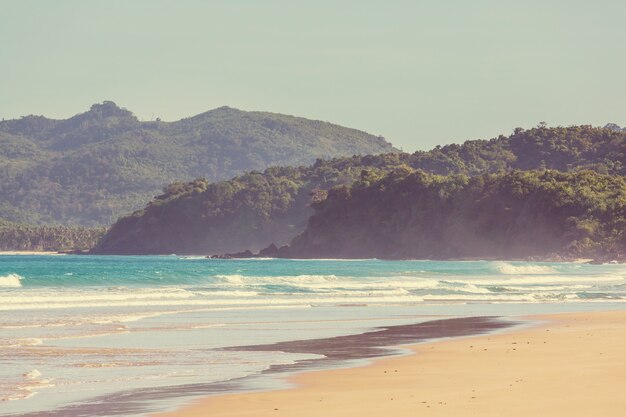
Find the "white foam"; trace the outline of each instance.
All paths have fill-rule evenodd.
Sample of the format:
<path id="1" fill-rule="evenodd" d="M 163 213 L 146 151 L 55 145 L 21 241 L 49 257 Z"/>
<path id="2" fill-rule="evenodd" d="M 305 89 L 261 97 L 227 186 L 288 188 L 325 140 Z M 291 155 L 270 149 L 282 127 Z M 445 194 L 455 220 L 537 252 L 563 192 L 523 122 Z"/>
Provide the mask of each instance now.
<path id="1" fill-rule="evenodd" d="M 256 257 L 252 258 L 243 258 L 235 259 L 238 261 L 268 261 L 277 259 L 278 258 L 264 257 Z"/>
<path id="2" fill-rule="evenodd" d="M 376 302 L 389 302 L 393 303 L 406 302 L 419 302 L 423 299 L 417 296 L 393 295 L 356 297 L 339 295 L 335 297 L 329 297 L 325 295 L 321 297 L 309 297 L 293 294 L 288 297 L 258 297 L 217 299 L 213 298 L 169 300 L 165 299 L 123 300 L 92 301 L 86 302 L 82 298 L 75 299 L 71 302 L 55 302 L 52 298 L 49 302 L 33 303 L 12 303 L 0 304 L 0 310 L 9 311 L 84 308 L 116 307 L 181 306 L 237 306 L 241 307 L 254 306 L 311 304 L 346 303 L 357 302 L 361 303 Z"/>
<path id="3" fill-rule="evenodd" d="M 474 302 L 532 302 L 537 300 L 531 295 L 516 295 L 494 294 L 456 294 L 434 295 L 430 294 L 423 297 L 425 301 L 451 301 Z"/>
<path id="4" fill-rule="evenodd" d="M 135 314 L 117 315 L 103 316 L 95 317 L 84 321 L 87 323 L 100 324 L 104 324 L 125 323 L 134 322 L 149 318 L 158 317 L 165 314 L 170 313 L 166 311 L 161 312 L 139 313 Z"/>
<path id="5" fill-rule="evenodd" d="M 333 297 L 337 298 L 346 297 L 377 297 L 400 296 L 411 295 L 410 291 L 400 288 L 396 289 L 375 289 L 369 290 L 365 289 L 361 290 L 353 290 L 345 291 L 337 290 L 324 292 L 320 291 L 311 294 L 320 295 L 322 294 L 326 297 Z M 295 296 L 303 296 L 302 292 L 298 294 L 285 292 L 278 293 L 273 293 L 273 295 L 278 296 L 294 297 Z"/>
<path id="6" fill-rule="evenodd" d="M 242 275 L 236 274 L 232 274 L 234 275 L 217 275 L 214 277 L 218 282 L 231 284 L 240 285 L 244 284 L 244 278 L 246 278 Z"/>
<path id="7" fill-rule="evenodd" d="M 214 277 L 218 282 L 237 285 L 257 285 L 280 284 L 293 284 L 297 285 L 310 284 L 321 284 L 339 281 L 336 275 L 303 275 L 281 276 L 245 276 L 237 274 L 232 275 L 217 275 Z"/>
<path id="8" fill-rule="evenodd" d="M 0 287 L 9 288 L 17 288 L 22 287 L 22 286 L 21 282 L 22 278 L 20 275 L 16 274 L 9 274 L 4 276 L 0 276 Z"/>
<path id="9" fill-rule="evenodd" d="M 309 289 L 354 289 L 358 290 L 363 289 L 395 289 L 399 288 L 408 289 L 429 289 L 438 288 L 440 285 L 437 280 L 427 279 L 415 279 L 393 280 L 382 279 L 378 278 L 373 281 L 360 281 L 358 279 L 346 280 L 339 280 L 316 283 L 297 283 L 297 286 L 305 287 Z"/>
<path id="10" fill-rule="evenodd" d="M 42 374 L 36 369 L 29 372 L 22 374 L 22 380 L 13 384 L 9 387 L 0 385 L 0 391 L 10 391 L 7 393 L 0 393 L 0 402 L 7 401 L 23 400 L 31 397 L 37 393 L 37 389 L 54 386 L 49 379 L 41 379 Z"/>
<path id="11" fill-rule="evenodd" d="M 527 276 L 523 276 L 484 278 L 472 278 L 461 280 L 447 280 L 450 282 L 464 284 L 505 286 L 512 285 L 516 286 L 529 285 L 561 284 L 565 285 L 570 284 L 592 284 L 623 282 L 626 278 L 622 275 L 616 274 L 614 275 L 581 276 L 563 275 L 543 275 L 539 276 L 533 275 Z"/>
<path id="12" fill-rule="evenodd" d="M 558 272 L 552 267 L 543 265 L 514 265 L 509 263 L 503 262 L 495 262 L 494 265 L 495 267 L 500 273 L 508 275 L 518 275 L 541 274 L 549 274 Z"/>
<path id="13" fill-rule="evenodd" d="M 0 379 L 0 403 L 12 401 L 24 400 L 29 398 L 36 394 L 36 389 L 43 388 L 54 386 L 52 385 L 50 379 L 41 379 L 42 373 L 36 369 L 31 370 L 31 371 L 23 373 L 20 377 L 6 378 Z"/>
<path id="14" fill-rule="evenodd" d="M 230 297 L 253 297 L 259 295 L 259 293 L 255 291 L 221 291 L 194 291 L 193 293 L 197 295 L 207 296 Z"/>
<path id="15" fill-rule="evenodd" d="M 384 277 L 339 277 L 335 275 L 297 275 L 275 276 L 247 276 L 235 274 L 233 275 L 217 275 L 213 278 L 222 284 L 253 287 L 271 285 L 287 285 L 301 288 L 309 290 L 346 290 L 350 289 L 361 290 L 370 290 L 396 289 L 400 288 L 407 289 L 427 289 L 438 288 L 440 285 L 438 281 L 434 279 L 420 278 L 408 277 L 410 278 L 398 277 L 391 279 Z"/>
<path id="16" fill-rule="evenodd" d="M 121 288 L 115 290 L 93 291 L 89 293 L 86 291 L 59 291 L 35 292 L 21 293 L 16 295 L 2 296 L 0 300 L 4 303 L 38 304 L 43 302 L 54 303 L 65 303 L 77 301 L 92 301 L 96 302 L 113 301 L 122 301 L 162 299 L 186 299 L 195 297 L 193 293 L 180 288 L 140 289 L 129 289 Z"/>
<path id="17" fill-rule="evenodd" d="M 482 294 L 490 294 L 494 292 L 486 288 L 480 287 L 472 283 L 461 281 L 441 281 L 440 287 L 448 291 L 469 293 Z M 456 285 L 449 285 L 451 284 L 458 284 Z"/>
<path id="18" fill-rule="evenodd" d="M 378 259 L 376 258 L 354 259 L 338 258 L 337 258 L 294 258 L 288 260 L 291 261 L 310 262 L 314 261 L 337 262 L 358 262 L 371 261 L 375 261 Z"/>
<path id="19" fill-rule="evenodd" d="M 581 285 L 543 285 L 515 286 L 511 286 L 507 285 L 500 287 L 506 290 L 514 291 L 537 292 L 552 291 L 550 292 L 559 291 L 576 291 L 588 289 L 594 287 L 591 285 Z"/>
<path id="20" fill-rule="evenodd" d="M 36 338 L 22 338 L 18 339 L 12 339 L 14 340 L 9 339 L 4 341 L 0 340 L 0 347 L 5 348 L 15 348 L 27 346 L 37 346 L 43 343 L 42 339 Z"/>
<path id="21" fill-rule="evenodd" d="M 448 291 L 484 294 L 492 293 L 489 289 L 480 287 L 471 282 L 448 280 L 450 281 L 442 281 L 435 279 L 411 277 L 394 277 L 390 278 L 380 277 L 339 277 L 335 275 L 305 275 L 283 276 L 261 276 L 255 277 L 239 275 L 220 275 L 216 277 L 223 283 L 239 286 L 255 287 L 269 285 L 286 285 L 308 291 L 321 292 L 331 295 L 362 295 L 375 294 L 380 295 L 405 294 L 409 291 L 433 289 L 444 289 Z"/>
<path id="22" fill-rule="evenodd" d="M 35 380 L 40 378 L 42 374 L 36 369 L 33 370 L 27 373 L 23 374 L 23 377 L 29 380 Z"/>
<path id="23" fill-rule="evenodd" d="M 599 299 L 589 298 L 581 298 L 577 293 L 549 292 L 536 292 L 538 293 L 516 294 L 504 294 L 500 293 L 488 294 L 445 294 L 441 295 L 431 294 L 423 296 L 425 302 L 435 302 L 439 301 L 456 302 L 493 303 L 533 303 L 556 302 L 623 302 L 624 300 L 620 298 Z"/>

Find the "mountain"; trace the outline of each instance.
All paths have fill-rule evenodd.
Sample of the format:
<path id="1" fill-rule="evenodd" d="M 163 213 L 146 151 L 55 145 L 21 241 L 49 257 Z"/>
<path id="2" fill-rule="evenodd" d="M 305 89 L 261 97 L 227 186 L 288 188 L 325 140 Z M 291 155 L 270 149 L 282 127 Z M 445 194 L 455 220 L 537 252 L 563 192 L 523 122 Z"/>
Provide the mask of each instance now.
<path id="1" fill-rule="evenodd" d="M 331 190 L 325 200 L 318 203 L 305 231 L 295 238 L 285 253 L 296 258 L 354 258 L 421 259 L 472 258 L 578 257 L 595 258 L 626 257 L 626 181 L 624 177 L 599 174 L 593 171 L 561 172 L 552 170 L 530 171 L 514 171 L 497 174 L 486 174 L 470 177 L 463 175 L 437 176 L 403 166 L 373 181 L 361 181 Z"/>
<path id="2" fill-rule="evenodd" d="M 17 222 L 41 224 L 50 223 L 93 225 L 110 224 L 121 215 L 141 207 L 166 185 L 174 181 L 203 177 L 213 181 L 230 178 L 245 171 L 264 169 L 269 166 L 310 164 L 317 159 L 396 151 L 393 147 L 381 137 L 324 122 L 273 113 L 250 112 L 224 107 L 174 122 L 155 121 L 141 122 L 130 112 L 109 101 L 93 105 L 88 111 L 65 120 L 54 120 L 41 116 L 27 116 L 20 119 L 0 122 L 0 217 Z"/>
<path id="3" fill-rule="evenodd" d="M 552 169 L 563 171 L 594 170 L 602 174 L 626 175 L 626 132 L 588 126 L 554 127 L 539 126 L 528 130 L 518 129 L 510 136 L 502 136 L 489 140 L 477 140 L 435 148 L 429 152 L 397 153 L 341 158 L 325 161 L 319 160 L 311 166 L 294 168 L 270 168 L 262 172 L 251 172 L 227 181 L 209 183 L 203 180 L 173 184 L 141 210 L 122 218 L 114 224 L 96 248 L 94 253 L 149 254 L 211 254 L 240 251 L 244 249 L 258 250 L 272 243 L 283 245 L 304 230 L 313 210 L 310 205 L 324 200 L 328 190 L 338 186 L 349 186 L 356 181 L 368 183 L 402 165 L 440 175 L 460 174 L 471 176 L 515 170 Z"/>

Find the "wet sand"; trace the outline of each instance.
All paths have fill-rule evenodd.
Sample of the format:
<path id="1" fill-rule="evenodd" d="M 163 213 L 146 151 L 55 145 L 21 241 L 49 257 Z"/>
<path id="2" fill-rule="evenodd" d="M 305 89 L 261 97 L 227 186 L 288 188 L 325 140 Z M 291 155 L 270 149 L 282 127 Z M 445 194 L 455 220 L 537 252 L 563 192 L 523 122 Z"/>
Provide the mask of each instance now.
<path id="1" fill-rule="evenodd" d="M 376 328 L 368 332 L 349 335 L 307 340 L 288 341 L 264 345 L 255 345 L 225 348 L 225 350 L 236 351 L 279 351 L 289 353 L 311 354 L 322 355 L 319 359 L 302 360 L 290 365 L 283 365 L 273 366 L 265 373 L 272 374 L 288 371 L 319 369 L 345 365 L 350 361 L 368 359 L 397 354 L 401 351 L 394 347 L 443 338 L 459 337 L 483 334 L 514 326 L 517 322 L 496 317 L 483 316 L 481 317 L 469 317 L 434 319 L 412 324 Z"/>
<path id="2" fill-rule="evenodd" d="M 180 410 L 154 415 L 159 417 L 232 416 L 360 416 L 413 416 L 417 415 L 454 416 L 618 416 L 626 415 L 626 311 L 563 314 L 531 318 L 542 322 L 536 325 L 501 333 L 424 343 L 408 347 L 414 355 L 378 359 L 369 365 L 357 368 L 316 371 L 297 374 L 290 379 L 298 388 L 265 392 L 237 393 L 206 398 Z"/>
<path id="3" fill-rule="evenodd" d="M 223 382 L 213 382 L 172 386 L 144 388 L 136 390 L 123 390 L 116 393 L 95 397 L 83 403 L 73 403 L 52 410 L 19 414 L 14 417 L 78 417 L 142 415 L 157 407 L 165 401 L 176 401 L 182 397 L 197 397 L 237 392 L 249 392 L 255 388 L 267 390 L 277 386 L 276 381 L 272 378 L 264 379 L 265 376 L 284 378 L 297 372 L 343 367 L 355 364 L 354 360 L 362 360 L 400 354 L 404 351 L 392 347 L 404 344 L 412 344 L 445 337 L 457 337 L 488 333 L 513 326 L 516 322 L 488 316 L 451 318 L 435 318 L 431 316 L 420 317 L 423 321 L 416 323 L 375 328 L 367 332 L 326 338 L 282 342 L 264 345 L 252 345 L 224 348 L 233 351 L 280 351 L 294 353 L 309 353 L 318 354 L 316 358 L 301 360 L 291 364 L 273 365 L 261 373 L 258 381 L 252 381 L 257 377 L 242 377 Z M 38 355 L 57 355 L 62 353 L 54 349 L 42 351 L 39 347 L 32 352 Z M 94 352 L 88 349 L 84 349 L 79 352 L 87 355 Z"/>

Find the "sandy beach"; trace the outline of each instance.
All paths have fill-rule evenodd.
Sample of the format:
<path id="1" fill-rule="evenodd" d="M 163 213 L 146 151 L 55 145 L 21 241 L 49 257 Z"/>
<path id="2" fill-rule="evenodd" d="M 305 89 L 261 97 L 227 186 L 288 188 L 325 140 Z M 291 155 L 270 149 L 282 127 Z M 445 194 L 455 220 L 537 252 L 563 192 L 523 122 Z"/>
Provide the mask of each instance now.
<path id="1" fill-rule="evenodd" d="M 307 372 L 291 377 L 296 388 L 276 391 L 232 394 L 206 398 L 174 412 L 157 414 L 153 417 L 238 416 L 385 416 L 409 416 L 422 415 L 445 416 L 621 416 L 626 415 L 626 355 L 626 311 L 563 314 L 529 318 L 534 325 L 490 335 L 460 338 L 408 346 L 414 354 L 378 359 L 369 365 L 357 368 Z"/>

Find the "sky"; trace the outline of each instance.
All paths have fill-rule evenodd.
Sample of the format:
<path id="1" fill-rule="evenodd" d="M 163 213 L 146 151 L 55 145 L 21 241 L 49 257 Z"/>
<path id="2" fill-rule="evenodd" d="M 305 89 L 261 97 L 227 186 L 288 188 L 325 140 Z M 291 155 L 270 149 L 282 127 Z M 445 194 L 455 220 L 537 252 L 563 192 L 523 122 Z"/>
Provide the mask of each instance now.
<path id="1" fill-rule="evenodd" d="M 9 119 L 31 114 L 63 119 L 87 110 L 94 103 L 111 100 L 135 113 L 141 120 L 176 120 L 226 105 L 240 109 L 277 112 L 332 122 L 380 135 L 406 151 L 425 150 L 439 144 L 510 134 L 517 127 L 529 128 L 545 121 L 549 125 L 626 123 L 626 1 L 534 0 L 413 1 L 239 0 L 217 1 L 113 0 L 0 0 L 0 118 Z"/>

